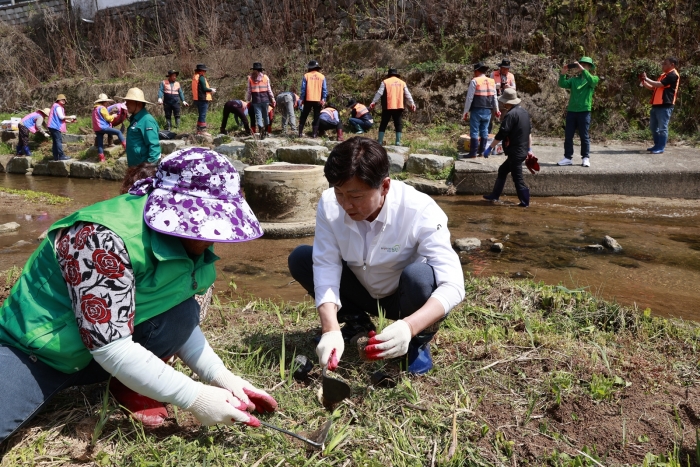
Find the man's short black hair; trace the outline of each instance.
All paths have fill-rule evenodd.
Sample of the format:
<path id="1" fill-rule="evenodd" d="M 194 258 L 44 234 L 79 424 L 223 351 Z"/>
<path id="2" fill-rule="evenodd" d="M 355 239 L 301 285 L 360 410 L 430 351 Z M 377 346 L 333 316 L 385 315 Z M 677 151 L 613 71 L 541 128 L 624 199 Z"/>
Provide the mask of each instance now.
<path id="1" fill-rule="evenodd" d="M 674 67 L 677 67 L 678 65 L 678 59 L 674 57 L 668 57 L 666 60 L 670 62 Z"/>
<path id="2" fill-rule="evenodd" d="M 353 137 L 339 144 L 332 150 L 324 167 L 324 173 L 331 186 L 340 186 L 352 178 L 356 177 L 372 188 L 377 189 L 381 186 L 382 180 L 389 176 L 389 160 L 386 150 L 375 140 L 363 137 Z"/>

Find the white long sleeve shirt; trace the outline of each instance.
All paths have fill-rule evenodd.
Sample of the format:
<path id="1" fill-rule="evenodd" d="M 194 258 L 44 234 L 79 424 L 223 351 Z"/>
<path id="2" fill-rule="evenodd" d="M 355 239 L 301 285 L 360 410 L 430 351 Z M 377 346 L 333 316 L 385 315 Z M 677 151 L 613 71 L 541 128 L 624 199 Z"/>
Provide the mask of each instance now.
<path id="1" fill-rule="evenodd" d="M 383 206 L 375 221 L 360 228 L 358 222 L 352 220 L 338 203 L 333 188 L 325 190 L 318 204 L 313 254 L 314 287 L 317 307 L 328 302 L 341 306 L 339 291 L 343 259 L 372 297 L 379 299 L 390 295 L 397 291 L 401 272 L 413 262 L 425 262 L 433 268 L 437 286 L 432 296 L 442 304 L 446 314 L 463 299 L 465 294 L 463 273 L 458 256 L 451 246 L 446 214 L 430 197 L 399 181 L 392 180 Z"/>

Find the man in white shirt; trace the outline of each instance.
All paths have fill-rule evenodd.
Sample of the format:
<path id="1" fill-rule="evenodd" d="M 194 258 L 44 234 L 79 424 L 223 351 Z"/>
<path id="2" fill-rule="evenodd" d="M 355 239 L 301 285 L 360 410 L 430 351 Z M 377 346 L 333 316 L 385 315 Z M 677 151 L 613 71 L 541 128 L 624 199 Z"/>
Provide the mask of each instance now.
<path id="1" fill-rule="evenodd" d="M 354 137 L 336 146 L 329 156 L 324 169 L 325 175 L 332 187 L 324 192 L 318 204 L 314 244 L 298 246 L 290 255 L 288 261 L 291 274 L 315 299 L 323 333 L 316 350 L 321 365 L 334 371 L 344 350 L 345 342 L 358 332 L 375 330 L 368 313 L 377 316 L 379 306 L 384 310 L 386 317 L 396 321 L 375 336 L 371 331 L 366 352 L 369 358 L 379 359 L 399 357 L 408 354 L 407 368 L 410 373 L 423 374 L 432 368 L 429 343 L 446 314 L 464 298 L 464 278 L 459 259 L 451 246 L 446 215 L 430 197 L 401 182 L 389 179 L 389 160 L 385 149 L 376 141 L 361 137 Z M 339 323 L 345 323 L 342 332 Z"/>

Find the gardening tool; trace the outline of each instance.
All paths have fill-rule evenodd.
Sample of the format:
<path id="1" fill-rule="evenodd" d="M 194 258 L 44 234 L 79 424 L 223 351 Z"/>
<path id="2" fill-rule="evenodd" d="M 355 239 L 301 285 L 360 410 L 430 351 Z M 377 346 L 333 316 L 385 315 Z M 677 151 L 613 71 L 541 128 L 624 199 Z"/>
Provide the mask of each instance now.
<path id="1" fill-rule="evenodd" d="M 308 438 L 297 434 L 287 430 L 262 421 L 260 421 L 261 425 L 280 432 L 295 438 L 304 442 L 316 449 L 322 450 L 332 424 L 332 419 L 330 419 L 322 425 L 318 430 L 310 434 Z"/>
<path id="2" fill-rule="evenodd" d="M 322 380 L 323 402 L 324 406 L 329 407 L 342 401 L 351 395 L 351 387 L 345 382 L 327 375 L 327 368 L 324 368 L 322 372 Z"/>

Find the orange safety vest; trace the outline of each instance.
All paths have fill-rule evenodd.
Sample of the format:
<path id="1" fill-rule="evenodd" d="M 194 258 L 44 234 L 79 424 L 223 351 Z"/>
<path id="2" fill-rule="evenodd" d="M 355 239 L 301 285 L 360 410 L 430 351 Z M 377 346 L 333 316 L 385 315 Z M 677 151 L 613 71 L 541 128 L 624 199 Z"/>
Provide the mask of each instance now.
<path id="1" fill-rule="evenodd" d="M 248 79 L 251 91 L 251 93 L 266 93 L 270 90 L 269 84 L 269 80 L 267 76 L 263 74 L 262 79 L 256 82 L 249 75 Z"/>
<path id="2" fill-rule="evenodd" d="M 511 87 L 515 85 L 514 76 L 512 73 L 508 72 L 506 76 L 506 84 Z M 500 72 L 500 70 L 497 70 L 493 72 L 493 78 L 496 83 L 502 83 L 502 78 Z M 503 89 L 501 89 L 502 93 Z"/>
<path id="3" fill-rule="evenodd" d="M 332 120 L 334 117 L 334 113 L 336 110 L 336 109 L 328 107 L 329 108 L 325 108 L 319 113 L 323 114 L 327 114 Z"/>
<path id="4" fill-rule="evenodd" d="M 164 94 L 177 95 L 179 94 L 180 86 L 181 88 L 180 83 L 176 81 L 176 82 L 172 83 L 168 80 L 164 80 L 163 82 L 164 86 Z"/>
<path id="5" fill-rule="evenodd" d="M 368 108 L 362 104 L 358 103 L 356 103 L 353 107 L 352 109 L 356 111 L 356 117 L 354 118 L 360 118 L 370 112 L 369 111 Z"/>
<path id="6" fill-rule="evenodd" d="M 199 79 L 200 75 L 196 72 L 192 80 L 192 88 L 193 100 L 200 100 L 198 96 L 199 96 Z M 205 101 L 212 101 L 212 96 L 211 92 L 206 92 Z M 210 88 L 208 82 L 205 77 L 205 84 L 207 88 Z"/>
<path id="7" fill-rule="evenodd" d="M 385 88 L 386 101 L 387 105 L 387 110 L 402 109 L 404 108 L 404 91 L 407 84 L 396 76 L 393 76 L 383 81 Z"/>
<path id="8" fill-rule="evenodd" d="M 322 99 L 322 95 L 323 83 L 325 79 L 324 75 L 317 71 L 314 71 L 307 73 L 303 76 L 306 80 L 306 92 L 305 101 L 312 102 L 318 102 Z"/>
<path id="9" fill-rule="evenodd" d="M 671 86 L 665 86 L 661 88 L 654 88 L 651 101 L 651 105 L 657 105 L 668 104 L 668 102 L 663 102 L 663 91 Z M 673 97 L 671 104 L 675 105 L 676 98 L 679 85 L 680 81 L 680 76 L 676 82 Z M 662 73 L 657 81 L 662 81 L 668 74 L 674 72 L 678 75 L 678 71 L 674 69 L 666 73 Z"/>
<path id="10" fill-rule="evenodd" d="M 495 85 L 495 80 L 484 76 L 480 76 L 475 78 L 474 79 L 476 85 L 474 97 L 479 97 L 477 96 L 485 97 L 493 96 L 496 94 Z"/>

